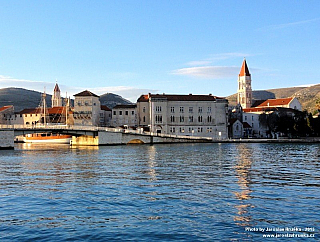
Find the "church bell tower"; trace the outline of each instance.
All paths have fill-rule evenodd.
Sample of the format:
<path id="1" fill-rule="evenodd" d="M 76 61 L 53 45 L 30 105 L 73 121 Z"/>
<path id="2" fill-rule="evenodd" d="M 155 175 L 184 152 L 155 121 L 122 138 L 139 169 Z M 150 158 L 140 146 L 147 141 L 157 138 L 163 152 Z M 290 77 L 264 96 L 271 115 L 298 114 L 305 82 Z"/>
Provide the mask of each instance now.
<path id="1" fill-rule="evenodd" d="M 252 98 L 251 79 L 251 75 L 248 68 L 246 61 L 246 59 L 244 59 L 242 65 L 239 76 L 238 77 L 238 84 L 237 101 L 242 107 L 243 108 L 250 108 L 252 105 Z"/>
<path id="2" fill-rule="evenodd" d="M 55 85 L 53 94 L 52 99 L 52 107 L 61 107 L 62 105 L 62 99 L 60 93 L 60 89 L 57 83 L 55 84 L 57 85 Z"/>

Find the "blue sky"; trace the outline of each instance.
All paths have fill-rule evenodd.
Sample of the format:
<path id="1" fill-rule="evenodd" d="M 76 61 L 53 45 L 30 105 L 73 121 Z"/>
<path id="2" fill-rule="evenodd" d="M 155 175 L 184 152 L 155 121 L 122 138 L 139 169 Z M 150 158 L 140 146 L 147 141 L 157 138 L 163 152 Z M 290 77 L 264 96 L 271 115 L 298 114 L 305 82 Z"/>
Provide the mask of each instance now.
<path id="1" fill-rule="evenodd" d="M 0 88 L 11 87 L 20 87 L 40 91 L 46 87 L 47 93 L 52 93 L 56 79 L 63 94 L 68 91 L 68 96 L 87 89 L 99 95 L 112 92 L 134 101 L 142 94 L 148 93 L 195 94 L 212 94 L 218 96 L 227 96 L 237 92 L 237 77 L 245 56 L 252 76 L 252 88 L 257 90 L 296 86 L 320 83 L 320 1 L 271 1 L 204 1 L 171 0 L 167 1 L 140 1 L 136 0 L 128 1 L 80 1 L 57 0 L 37 1 L 0 1 Z"/>

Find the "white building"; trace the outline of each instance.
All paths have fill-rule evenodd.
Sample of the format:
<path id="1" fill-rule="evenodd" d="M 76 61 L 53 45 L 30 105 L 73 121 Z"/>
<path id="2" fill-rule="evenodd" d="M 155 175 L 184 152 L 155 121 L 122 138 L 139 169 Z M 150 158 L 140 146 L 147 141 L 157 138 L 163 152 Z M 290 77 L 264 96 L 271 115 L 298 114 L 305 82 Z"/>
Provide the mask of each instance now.
<path id="1" fill-rule="evenodd" d="M 100 116 L 100 126 L 109 126 L 111 125 L 112 111 L 111 109 L 104 105 L 101 105 Z"/>
<path id="2" fill-rule="evenodd" d="M 82 92 L 74 95 L 75 96 L 74 105 L 74 124 L 76 125 L 95 126 L 99 126 L 100 124 L 100 115 L 101 107 L 100 103 L 99 96 L 87 90 L 86 90 Z"/>
<path id="3" fill-rule="evenodd" d="M 12 122 L 14 119 L 14 106 L 10 105 L 8 106 L 6 106 L 0 107 L 0 124 L 12 124 Z"/>
<path id="4" fill-rule="evenodd" d="M 137 105 L 135 104 L 131 104 L 133 105 L 116 105 L 112 110 L 112 118 L 111 125 L 114 127 L 120 127 L 122 126 L 128 128 L 135 128 L 138 126 L 137 113 Z"/>
<path id="5" fill-rule="evenodd" d="M 234 118 L 234 119 L 229 120 L 230 124 L 229 122 L 229 130 L 228 132 L 229 138 L 242 138 L 243 136 L 243 125 L 240 120 Z"/>
<path id="6" fill-rule="evenodd" d="M 290 98 L 269 99 L 262 101 L 260 101 L 256 106 L 255 104 L 254 108 L 260 108 L 275 107 L 279 107 L 295 109 L 295 110 L 302 111 L 302 107 L 301 104 L 297 98 L 293 97 L 288 97 Z M 253 107 L 252 109 L 254 110 Z"/>
<path id="7" fill-rule="evenodd" d="M 251 126 L 252 130 L 252 134 L 251 132 L 252 137 L 259 138 L 266 138 L 267 136 L 267 127 L 261 124 L 259 117 L 261 113 L 243 112 L 243 123 L 247 123 Z"/>
<path id="8" fill-rule="evenodd" d="M 228 102 L 225 98 L 220 98 L 210 95 L 178 95 L 156 94 L 150 94 L 146 95 L 142 95 L 137 102 L 138 122 L 138 126 L 154 133 L 158 133 L 177 135 L 183 135 L 203 137 L 224 138 L 228 138 L 227 123 L 227 110 Z"/>

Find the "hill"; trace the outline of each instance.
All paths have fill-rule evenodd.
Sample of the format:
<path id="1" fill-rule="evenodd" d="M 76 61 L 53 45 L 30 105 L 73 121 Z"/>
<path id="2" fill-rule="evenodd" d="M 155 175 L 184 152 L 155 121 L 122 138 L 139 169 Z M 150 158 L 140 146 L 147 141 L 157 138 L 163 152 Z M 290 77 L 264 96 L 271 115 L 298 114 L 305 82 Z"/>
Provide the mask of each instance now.
<path id="1" fill-rule="evenodd" d="M 42 92 L 39 92 L 25 89 L 21 88 L 2 88 L 4 89 L 0 89 L 0 107 L 9 105 L 13 105 L 16 113 L 26 108 L 30 108 L 37 107 L 40 105 Z M 51 106 L 51 95 L 47 94 L 46 98 L 47 106 Z"/>
<path id="2" fill-rule="evenodd" d="M 303 110 L 307 110 L 308 112 L 313 113 L 317 110 L 315 106 L 316 100 L 320 98 L 320 84 L 319 84 L 307 87 L 298 87 L 284 88 L 264 90 L 253 91 L 253 100 L 262 100 L 278 98 L 296 97 L 300 102 L 302 106 Z M 237 94 L 234 94 L 227 97 L 229 101 L 229 105 L 234 106 L 236 105 L 237 99 Z"/>
<path id="3" fill-rule="evenodd" d="M 121 104 L 128 105 L 126 104 L 131 104 L 133 103 L 116 94 L 111 93 L 107 93 L 100 96 L 100 101 L 101 105 L 104 105 L 112 109 L 115 106 Z"/>
<path id="4" fill-rule="evenodd" d="M 24 109 L 37 107 L 40 105 L 42 92 L 29 90 L 21 88 L 4 88 L 0 90 L 0 107 L 9 105 L 13 105 L 16 113 Z M 132 104 L 131 102 L 125 99 L 118 95 L 110 93 L 108 93 L 100 96 L 101 105 L 105 105 L 112 109 L 115 105 L 122 104 Z M 47 94 L 46 99 L 47 107 L 51 107 L 51 95 Z M 71 100 L 72 105 L 74 100 Z"/>

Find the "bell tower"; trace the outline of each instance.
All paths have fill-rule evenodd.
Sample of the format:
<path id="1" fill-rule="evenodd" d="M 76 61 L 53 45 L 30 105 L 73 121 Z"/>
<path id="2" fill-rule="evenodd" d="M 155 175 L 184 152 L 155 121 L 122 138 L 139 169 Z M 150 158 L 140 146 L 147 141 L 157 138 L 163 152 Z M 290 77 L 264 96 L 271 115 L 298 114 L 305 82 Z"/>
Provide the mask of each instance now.
<path id="1" fill-rule="evenodd" d="M 244 58 L 238 79 L 238 84 L 237 101 L 242 107 L 243 108 L 250 108 L 252 105 L 252 96 L 251 79 L 251 75 L 248 68 L 246 61 L 246 59 Z"/>
<path id="2" fill-rule="evenodd" d="M 52 99 L 52 107 L 61 107 L 62 105 L 62 99 L 60 93 L 60 89 L 57 83 L 55 84 L 57 85 L 55 85 L 53 94 Z"/>

